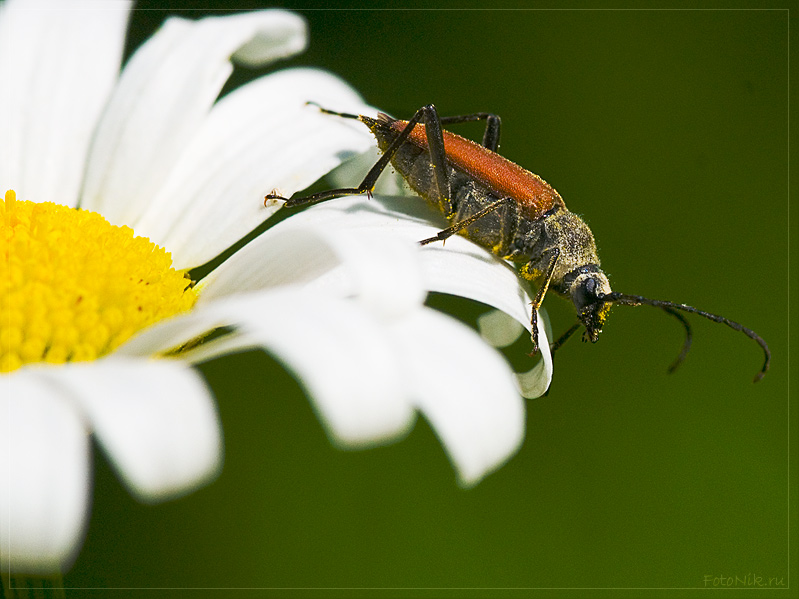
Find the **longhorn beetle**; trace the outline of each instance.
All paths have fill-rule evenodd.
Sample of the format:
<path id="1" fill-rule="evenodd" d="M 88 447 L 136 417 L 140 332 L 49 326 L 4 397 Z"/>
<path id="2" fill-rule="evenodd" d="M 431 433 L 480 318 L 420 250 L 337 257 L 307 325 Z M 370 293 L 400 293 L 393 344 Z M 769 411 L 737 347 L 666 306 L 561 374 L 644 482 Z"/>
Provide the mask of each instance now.
<path id="1" fill-rule="evenodd" d="M 537 284 L 538 289 L 532 304 L 532 326 L 533 354 L 538 350 L 537 313 L 549 289 L 573 302 L 579 320 L 551 346 L 554 352 L 582 325 L 585 329 L 582 340 L 597 341 L 612 304 L 635 306 L 647 305 L 659 308 L 679 320 L 685 329 L 686 337 L 681 353 L 669 368 L 670 373 L 684 360 L 691 343 L 691 327 L 680 312 L 694 313 L 743 333 L 761 346 L 765 356 L 764 363 L 754 380 L 759 381 L 769 368 L 770 352 L 766 342 L 752 330 L 724 317 L 683 304 L 612 291 L 607 277 L 601 269 L 593 234 L 582 219 L 569 211 L 560 195 L 540 177 L 499 155 L 500 117 L 489 112 L 441 118 L 433 104 L 420 108 L 409 121 L 398 120 L 380 112 L 376 118 L 333 111 L 318 107 L 323 113 L 360 121 L 370 129 L 383 153 L 357 188 L 333 189 L 290 200 L 273 193 L 266 196 L 265 201 L 285 200 L 284 209 L 349 195 L 371 195 L 378 178 L 390 161 L 415 192 L 446 216 L 452 224 L 433 237 L 420 241 L 425 245 L 460 233 L 500 257 L 517 265 L 520 276 Z M 441 126 L 471 121 L 486 121 L 482 145 L 445 130 Z"/>

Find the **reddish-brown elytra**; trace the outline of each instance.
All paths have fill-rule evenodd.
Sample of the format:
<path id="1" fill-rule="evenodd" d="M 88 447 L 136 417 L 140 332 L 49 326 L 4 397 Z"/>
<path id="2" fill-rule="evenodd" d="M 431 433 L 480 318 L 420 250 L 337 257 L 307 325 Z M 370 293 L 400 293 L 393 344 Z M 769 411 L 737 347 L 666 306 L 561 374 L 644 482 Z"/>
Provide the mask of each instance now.
<path id="1" fill-rule="evenodd" d="M 420 241 L 422 245 L 446 239 L 458 232 L 503 259 L 517 264 L 520 276 L 537 284 L 538 290 L 532 303 L 533 353 L 538 349 L 537 311 L 549 289 L 573 302 L 579 321 L 551 345 L 554 352 L 582 325 L 585 329 L 582 339 L 596 342 L 612 305 L 647 305 L 659 308 L 680 321 L 686 333 L 683 349 L 668 371 L 673 371 L 685 358 L 692 339 L 690 325 L 680 312 L 694 313 L 743 333 L 761 346 L 765 356 L 764 362 L 754 381 L 760 380 L 769 368 L 770 352 L 765 341 L 752 330 L 726 318 L 683 304 L 614 292 L 600 266 L 593 234 L 581 218 L 568 211 L 561 196 L 540 177 L 499 155 L 500 118 L 489 112 L 442 118 L 432 104 L 418 110 L 409 121 L 396 120 L 382 113 L 376 118 L 321 109 L 326 114 L 361 121 L 372 131 L 383 154 L 358 187 L 334 189 L 302 197 L 287 199 L 275 194 L 266 195 L 266 200 L 285 200 L 285 209 L 347 195 L 370 195 L 379 176 L 390 162 L 415 192 L 442 213 L 452 224 L 434 237 Z M 487 122 L 482 145 L 445 130 L 441 126 L 480 120 Z"/>

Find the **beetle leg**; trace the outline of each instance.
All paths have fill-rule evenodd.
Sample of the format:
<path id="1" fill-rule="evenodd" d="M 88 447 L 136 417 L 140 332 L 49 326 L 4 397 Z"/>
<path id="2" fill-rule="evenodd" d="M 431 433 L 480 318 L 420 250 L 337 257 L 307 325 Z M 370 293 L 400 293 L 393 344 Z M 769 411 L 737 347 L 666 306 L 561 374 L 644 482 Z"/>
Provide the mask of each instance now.
<path id="1" fill-rule="evenodd" d="M 470 122 L 482 120 L 486 120 L 486 126 L 483 138 L 482 145 L 489 150 L 496 152 L 498 148 L 500 138 L 501 120 L 497 114 L 481 112 L 472 114 L 448 117 L 441 117 L 440 122 L 444 125 L 456 124 L 466 122 Z"/>
<path id="2" fill-rule="evenodd" d="M 531 319 L 533 348 L 530 355 L 534 355 L 539 351 L 537 322 L 538 310 L 542 304 L 555 270 L 560 254 L 560 250 L 556 247 L 547 252 L 549 255 L 549 263 L 540 286 L 532 303 L 532 312 Z M 520 270 L 520 274 L 526 279 L 531 280 L 537 277 L 532 274 L 536 272 L 531 261 Z"/>
<path id="3" fill-rule="evenodd" d="M 509 205 L 516 206 L 516 202 L 513 198 L 507 197 L 496 201 L 487 206 L 476 213 L 440 231 L 435 236 L 419 241 L 420 245 L 425 245 L 437 241 L 443 241 L 472 224 L 476 221 L 504 205 Z"/>

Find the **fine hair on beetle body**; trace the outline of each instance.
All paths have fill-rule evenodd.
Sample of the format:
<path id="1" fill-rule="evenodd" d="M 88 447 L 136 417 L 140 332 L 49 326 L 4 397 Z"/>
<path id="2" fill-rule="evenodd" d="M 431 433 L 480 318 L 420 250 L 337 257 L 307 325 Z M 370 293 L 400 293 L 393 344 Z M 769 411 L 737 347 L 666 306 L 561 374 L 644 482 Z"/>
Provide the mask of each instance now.
<path id="1" fill-rule="evenodd" d="M 769 368 L 770 353 L 766 342 L 753 331 L 734 321 L 684 304 L 614 292 L 601 267 L 593 234 L 581 218 L 569 211 L 559 193 L 540 177 L 498 154 L 501 124 L 500 117 L 491 113 L 478 113 L 442 118 L 431 103 L 421 108 L 406 122 L 381 113 L 375 117 L 337 112 L 316 106 L 324 113 L 339 117 L 358 120 L 370 129 L 382 154 L 358 187 L 333 189 L 306 196 L 288 199 L 275 194 L 266 195 L 265 201 L 285 200 L 284 209 L 349 195 L 370 195 L 379 176 L 390 162 L 411 188 L 430 205 L 442 213 L 451 224 L 433 237 L 419 241 L 423 245 L 444 240 L 455 234 L 461 234 L 499 257 L 515 264 L 521 277 L 536 284 L 538 288 L 531 309 L 533 353 L 538 349 L 537 312 L 549 290 L 572 302 L 579 321 L 550 346 L 554 352 L 582 325 L 584 341 L 596 342 L 613 304 L 636 306 L 647 305 L 659 308 L 679 321 L 685 329 L 685 340 L 681 353 L 669 368 L 670 372 L 676 369 L 686 356 L 692 340 L 691 327 L 681 312 L 693 313 L 741 332 L 758 343 L 764 352 L 764 362 L 754 381 L 760 380 Z M 484 120 L 485 130 L 481 144 L 447 131 L 442 126 Z"/>

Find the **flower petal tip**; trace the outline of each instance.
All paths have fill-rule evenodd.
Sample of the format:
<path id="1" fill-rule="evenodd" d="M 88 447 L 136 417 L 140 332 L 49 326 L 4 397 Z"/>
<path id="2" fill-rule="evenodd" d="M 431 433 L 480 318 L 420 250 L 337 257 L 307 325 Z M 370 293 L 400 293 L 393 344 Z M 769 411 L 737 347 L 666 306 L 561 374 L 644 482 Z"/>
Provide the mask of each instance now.
<path id="1" fill-rule="evenodd" d="M 526 372 L 516 374 L 516 380 L 520 395 L 526 399 L 534 399 L 540 397 L 546 393 L 551 382 L 552 374 L 551 361 L 548 366 L 546 359 L 541 359 L 532 369 Z"/>
<path id="2" fill-rule="evenodd" d="M 283 57 L 288 57 L 302 52 L 306 49 L 308 44 L 307 25 L 304 19 L 297 14 L 281 10 L 270 10 L 259 13 L 265 25 L 256 30 L 252 38 L 238 49 L 232 56 L 233 61 L 249 67 L 257 67 Z"/>

